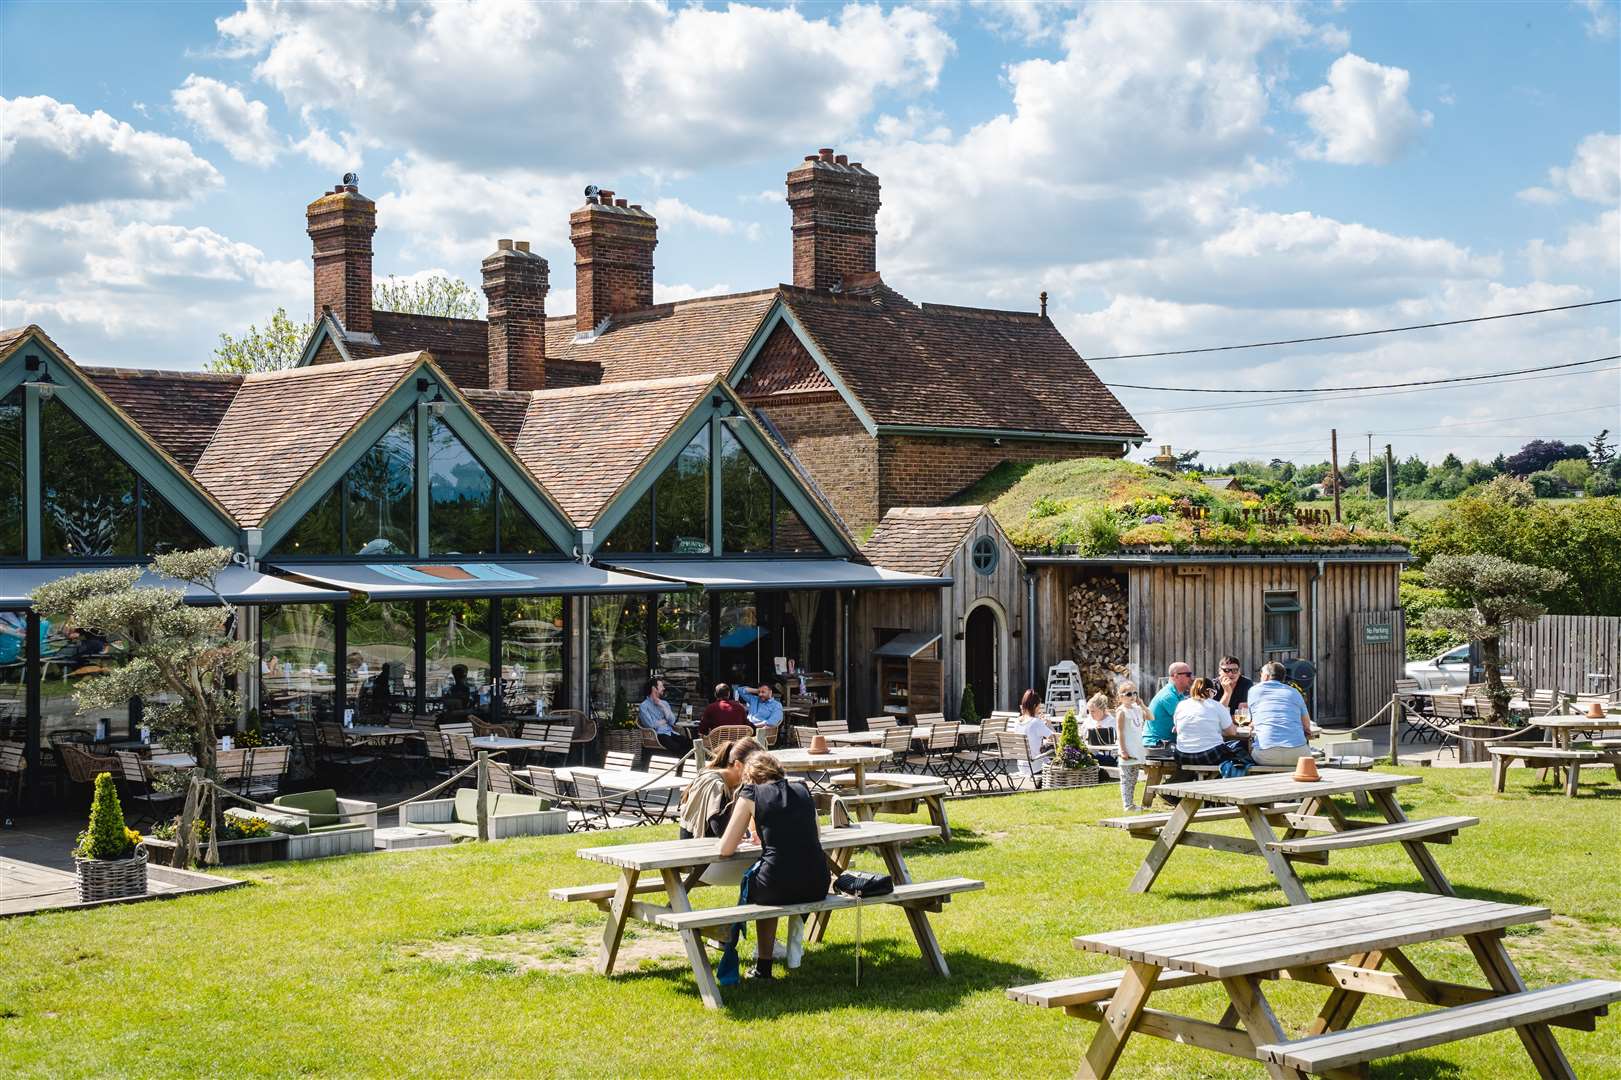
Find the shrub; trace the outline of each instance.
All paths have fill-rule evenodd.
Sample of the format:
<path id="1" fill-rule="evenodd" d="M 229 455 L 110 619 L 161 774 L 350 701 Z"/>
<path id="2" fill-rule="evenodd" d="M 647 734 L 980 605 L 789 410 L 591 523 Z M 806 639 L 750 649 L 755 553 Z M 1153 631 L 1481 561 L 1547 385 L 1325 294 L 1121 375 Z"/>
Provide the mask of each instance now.
<path id="1" fill-rule="evenodd" d="M 1551 471 L 1541 471 L 1532 474 L 1528 477 L 1528 481 L 1533 491 L 1538 498 L 1553 498 L 1562 496 L 1568 493 L 1570 487 L 1559 474 Z"/>
<path id="2" fill-rule="evenodd" d="M 971 724 L 978 724 L 980 719 L 977 709 L 972 686 L 965 683 L 962 695 L 958 718 L 960 723 Z"/>
<path id="3" fill-rule="evenodd" d="M 1099 553 L 1113 551 L 1119 547 L 1121 531 L 1120 522 L 1116 515 L 1107 507 L 1099 505 L 1087 509 L 1080 522 L 1079 544 L 1086 552 Z"/>
<path id="4" fill-rule="evenodd" d="M 140 834 L 126 826 L 119 799 L 111 774 L 105 772 L 97 775 L 88 826 L 79 836 L 74 854 L 83 859 L 120 859 L 129 857 L 141 839 Z"/>
<path id="5" fill-rule="evenodd" d="M 1032 519 L 1054 516 L 1062 512 L 1064 505 L 1062 501 L 1049 495 L 1041 495 L 1034 500 L 1029 515 Z"/>
<path id="6" fill-rule="evenodd" d="M 1062 723 L 1055 763 L 1065 768 L 1075 769 L 1089 767 L 1095 762 L 1080 735 L 1077 714 L 1073 709 L 1066 713 Z"/>

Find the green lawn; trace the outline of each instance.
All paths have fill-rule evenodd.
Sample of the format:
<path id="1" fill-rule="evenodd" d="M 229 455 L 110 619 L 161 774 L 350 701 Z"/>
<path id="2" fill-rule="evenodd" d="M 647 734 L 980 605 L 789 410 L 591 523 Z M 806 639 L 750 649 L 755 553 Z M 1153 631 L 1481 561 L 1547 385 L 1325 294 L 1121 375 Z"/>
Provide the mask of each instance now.
<path id="1" fill-rule="evenodd" d="M 868 909 L 861 987 L 854 986 L 853 919 L 836 915 L 826 944 L 808 951 L 803 968 L 777 983 L 732 989 L 725 1011 L 703 1010 L 683 959 L 670 955 L 666 934 L 643 930 L 626 947 L 646 954 L 638 970 L 611 978 L 559 970 L 589 962 L 601 921 L 595 910 L 548 900 L 549 886 L 606 879 L 603 869 L 573 856 L 576 846 L 648 839 L 671 830 L 535 839 L 233 871 L 254 883 L 239 890 L 162 902 L 0 921 L 0 1074 L 33 1076 L 276 1076 L 607 1075 L 1070 1076 L 1093 1025 L 1005 1000 L 1004 987 L 1108 967 L 1068 945 L 1071 935 L 1282 904 L 1261 861 L 1191 849 L 1178 852 L 1148 897 L 1123 891 L 1147 844 L 1091 824 L 1119 806 L 1115 787 L 955 802 L 953 843 L 920 845 L 909 860 L 917 877 L 963 874 L 987 880 L 987 891 L 960 896 L 933 920 L 954 973 L 949 981 L 927 976 L 899 911 Z M 1425 783 L 1400 790 L 1412 815 L 1473 814 L 1483 822 L 1437 853 L 1461 894 L 1551 905 L 1557 920 L 1513 934 L 1509 948 L 1532 986 L 1588 976 L 1621 977 L 1621 786 L 1610 777 L 1571 802 L 1517 768 L 1506 795 L 1492 796 L 1483 770 L 1425 770 Z M 1389 1061 L 1374 1071 L 1384 1077 L 1513 1077 L 1530 1075 L 1528 1060 L 1511 1031 Z M 1398 848 L 1336 852 L 1333 865 L 1302 870 L 1315 899 L 1417 883 Z M 1256 1065 L 1141 1038 L 1130 1044 L 1117 1075 L 1132 1077 L 1255 1077 Z M 1621 1016 L 1607 1017 L 1594 1033 L 1557 1030 L 1580 1076 L 1621 1076 Z M 1408 950 L 1431 975 L 1480 982 L 1461 941 Z M 1320 988 L 1272 983 L 1283 1024 L 1297 1030 L 1322 1002 Z M 1220 991 L 1205 986 L 1173 992 L 1175 1006 L 1214 1020 Z M 1402 1007 L 1370 997 L 1361 1020 L 1397 1015 Z"/>

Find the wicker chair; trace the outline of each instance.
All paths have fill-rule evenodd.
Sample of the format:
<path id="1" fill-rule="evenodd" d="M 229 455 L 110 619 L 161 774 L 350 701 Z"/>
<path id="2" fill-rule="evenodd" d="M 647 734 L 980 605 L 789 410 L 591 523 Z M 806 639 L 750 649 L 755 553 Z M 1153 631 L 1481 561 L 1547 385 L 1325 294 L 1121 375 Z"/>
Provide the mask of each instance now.
<path id="1" fill-rule="evenodd" d="M 723 744 L 746 738 L 751 738 L 755 735 L 752 727 L 741 725 L 724 725 L 713 729 L 701 737 L 706 752 L 711 752 Z"/>
<path id="2" fill-rule="evenodd" d="M 513 737 L 513 729 L 510 725 L 491 723 L 486 722 L 476 716 L 468 718 L 475 737 L 494 737 L 509 738 Z"/>

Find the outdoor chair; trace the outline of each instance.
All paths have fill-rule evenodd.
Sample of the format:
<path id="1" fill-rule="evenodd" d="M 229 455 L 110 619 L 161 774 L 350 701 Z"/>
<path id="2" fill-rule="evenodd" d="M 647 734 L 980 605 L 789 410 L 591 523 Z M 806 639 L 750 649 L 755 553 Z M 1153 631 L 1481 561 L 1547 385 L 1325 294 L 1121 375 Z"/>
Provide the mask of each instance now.
<path id="1" fill-rule="evenodd" d="M 1018 791 L 1026 777 L 1031 778 L 1036 789 L 1041 787 L 1040 773 L 1049 755 L 1031 755 L 1028 738 L 1022 733 L 1005 732 L 998 735 L 996 758 L 1002 765 L 1010 787 Z"/>
<path id="2" fill-rule="evenodd" d="M 552 769 L 543 767 L 531 767 L 528 771 L 530 786 L 535 794 L 549 802 L 553 807 L 574 812 L 568 820 L 567 831 L 572 832 L 588 827 L 585 811 L 577 808 L 567 787 L 555 774 Z"/>
<path id="3" fill-rule="evenodd" d="M 448 737 L 436 729 L 430 733 L 424 733 L 425 745 L 425 759 L 434 779 L 447 779 L 455 770 L 448 744 Z"/>
<path id="4" fill-rule="evenodd" d="M 274 797 L 279 793 L 283 780 L 289 769 L 292 748 L 287 746 L 264 746 L 251 749 L 244 771 L 242 794 L 257 801 Z"/>
<path id="5" fill-rule="evenodd" d="M 24 774 L 27 764 L 25 755 L 26 745 L 21 742 L 0 742 L 0 818 L 6 827 L 11 827 L 20 802 Z"/>
<path id="6" fill-rule="evenodd" d="M 217 750 L 215 757 L 215 765 L 218 782 L 229 790 L 240 791 L 246 779 L 246 771 L 250 752 L 245 749 Z"/>
<path id="7" fill-rule="evenodd" d="M 511 766 L 503 762 L 491 760 L 488 763 L 487 779 L 488 791 L 496 793 L 520 794 Z"/>
<path id="8" fill-rule="evenodd" d="M 849 726 L 847 721 L 839 720 L 817 721 L 814 727 L 823 734 L 844 734 L 849 732 Z"/>
<path id="9" fill-rule="evenodd" d="M 804 726 L 793 726 L 792 731 L 794 738 L 794 745 L 800 748 L 808 749 L 813 739 L 818 732 L 816 728 Z"/>
<path id="10" fill-rule="evenodd" d="M 900 726 L 897 717 L 887 714 L 867 717 L 865 721 L 869 731 L 884 731 Z"/>
<path id="11" fill-rule="evenodd" d="M 470 721 L 453 721 L 440 724 L 439 729 L 442 733 L 462 736 L 470 739 L 477 736 Z"/>
<path id="12" fill-rule="evenodd" d="M 77 785 L 93 785 L 97 776 L 104 772 L 111 774 L 116 780 L 120 775 L 120 766 L 115 756 L 111 754 L 102 755 L 92 752 L 88 747 L 74 744 L 64 744 L 58 748 L 58 755 L 69 781 Z"/>
<path id="13" fill-rule="evenodd" d="M 582 774 L 573 774 L 572 784 L 575 806 L 581 815 L 582 827 L 587 828 L 612 828 L 614 817 L 626 810 L 624 796 L 615 797 L 607 794 L 594 777 Z"/>
<path id="14" fill-rule="evenodd" d="M 580 760 L 584 761 L 585 747 L 593 744 L 597 741 L 598 727 L 597 722 L 583 711 L 570 709 L 557 709 L 550 712 L 546 718 L 554 725 L 564 725 L 570 728 L 569 750 L 565 754 L 565 761 L 573 759 L 576 752 L 580 755 Z"/>
<path id="15" fill-rule="evenodd" d="M 318 773 L 322 765 L 323 755 L 315 720 L 307 718 L 300 718 L 295 723 L 296 741 L 304 767 L 311 775 Z"/>
<path id="16" fill-rule="evenodd" d="M 476 761 L 476 751 L 472 748 L 469 735 L 453 732 L 442 732 L 453 772 L 460 770 Z M 472 773 L 462 778 L 464 783 L 473 783 Z"/>
<path id="17" fill-rule="evenodd" d="M 975 745 L 960 752 L 958 756 L 966 762 L 965 781 L 977 789 L 983 787 L 995 788 L 1000 785 L 1000 766 L 997 757 L 997 736 L 1007 732 L 1009 720 L 1008 714 L 993 714 L 981 721 L 981 730 Z"/>
<path id="18" fill-rule="evenodd" d="M 119 764 L 123 783 L 122 801 L 126 805 L 137 805 L 143 812 L 135 816 L 135 820 L 149 820 L 155 824 L 165 820 L 177 811 L 184 794 L 179 791 L 164 791 L 154 787 L 151 772 L 134 751 L 118 751 L 115 756 Z"/>
<path id="19" fill-rule="evenodd" d="M 334 722 L 316 724 L 317 737 L 320 743 L 323 764 L 331 768 L 351 770 L 358 782 L 368 777 L 379 763 L 379 756 L 354 747 L 342 724 Z"/>
<path id="20" fill-rule="evenodd" d="M 1557 700 L 1554 691 L 1550 689 L 1537 689 L 1530 692 L 1528 699 L 1531 713 L 1537 716 L 1547 715 L 1554 711 L 1557 705 Z"/>
<path id="21" fill-rule="evenodd" d="M 930 726 L 929 734 L 925 742 L 925 760 L 924 771 L 933 772 L 955 787 L 963 781 L 964 769 L 963 762 L 958 759 L 958 750 L 960 726 L 957 722 L 947 723 L 936 723 Z"/>
<path id="22" fill-rule="evenodd" d="M 904 767 L 905 759 L 912 749 L 911 726 L 893 726 L 887 729 L 882 730 L 883 741 L 881 745 L 884 750 L 888 751 L 897 767 Z"/>
<path id="23" fill-rule="evenodd" d="M 751 738 L 755 735 L 752 727 L 743 725 L 724 725 L 711 730 L 702 737 L 703 746 L 706 752 L 712 752 L 721 745 L 744 738 Z"/>
<path id="24" fill-rule="evenodd" d="M 475 737 L 490 737 L 513 738 L 513 729 L 510 725 L 489 723 L 477 717 L 471 717 L 469 722 Z"/>
<path id="25" fill-rule="evenodd" d="M 1437 727 L 1436 735 L 1442 750 L 1456 752 L 1456 745 L 1453 736 L 1458 726 L 1469 718 L 1463 698 L 1457 695 L 1437 694 L 1432 697 L 1433 716 L 1432 721 Z"/>
<path id="26" fill-rule="evenodd" d="M 671 776 L 680 776 L 685 766 L 685 759 L 662 755 L 649 757 L 647 770 L 657 775 L 667 769 L 673 770 Z"/>
<path id="27" fill-rule="evenodd" d="M 607 751 L 604 756 L 603 768 L 607 770 L 626 771 L 635 769 L 637 755 L 630 751 Z"/>

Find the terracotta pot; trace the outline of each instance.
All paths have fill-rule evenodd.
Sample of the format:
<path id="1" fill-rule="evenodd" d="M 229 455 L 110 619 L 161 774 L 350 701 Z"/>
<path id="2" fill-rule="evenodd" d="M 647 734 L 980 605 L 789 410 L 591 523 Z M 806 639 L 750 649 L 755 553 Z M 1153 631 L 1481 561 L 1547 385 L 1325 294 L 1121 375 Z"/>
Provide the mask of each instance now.
<path id="1" fill-rule="evenodd" d="M 808 749 L 808 753 L 815 755 L 829 754 L 830 750 L 829 745 L 825 736 L 820 732 L 812 737 L 811 743 Z"/>
<path id="2" fill-rule="evenodd" d="M 1586 717 L 1592 719 L 1605 719 L 1605 714 L 1603 705 L 1597 701 L 1589 702 Z"/>
<path id="3" fill-rule="evenodd" d="M 1312 756 L 1301 756 L 1298 760 L 1296 769 L 1293 775 L 1293 779 L 1298 782 L 1313 782 L 1322 780 L 1315 760 Z"/>

